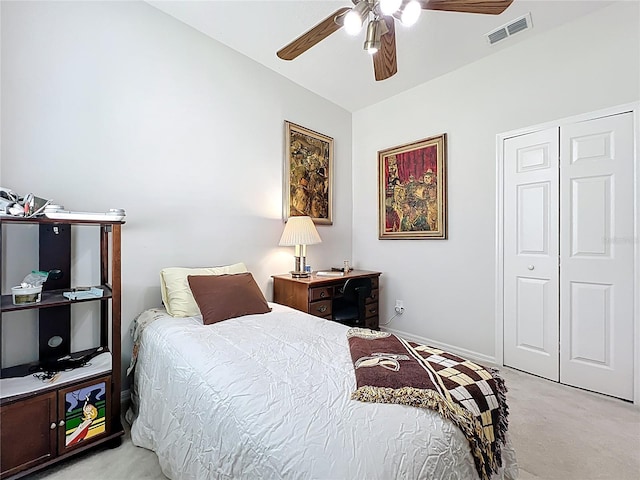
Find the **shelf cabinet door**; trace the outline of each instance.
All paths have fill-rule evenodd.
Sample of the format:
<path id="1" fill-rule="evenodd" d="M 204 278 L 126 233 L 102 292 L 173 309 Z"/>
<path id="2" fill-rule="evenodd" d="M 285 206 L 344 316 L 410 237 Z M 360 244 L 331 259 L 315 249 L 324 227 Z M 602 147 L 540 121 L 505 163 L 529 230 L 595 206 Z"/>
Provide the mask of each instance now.
<path id="1" fill-rule="evenodd" d="M 0 407 L 0 422 L 2 426 L 0 434 L 0 448 L 1 476 L 4 478 L 47 461 L 56 455 L 56 435 L 57 431 L 56 414 L 56 392 L 51 392 Z"/>
<path id="2" fill-rule="evenodd" d="M 111 376 L 105 376 L 59 390 L 58 397 L 58 433 L 58 451 L 60 455 L 109 434 L 111 429 Z"/>

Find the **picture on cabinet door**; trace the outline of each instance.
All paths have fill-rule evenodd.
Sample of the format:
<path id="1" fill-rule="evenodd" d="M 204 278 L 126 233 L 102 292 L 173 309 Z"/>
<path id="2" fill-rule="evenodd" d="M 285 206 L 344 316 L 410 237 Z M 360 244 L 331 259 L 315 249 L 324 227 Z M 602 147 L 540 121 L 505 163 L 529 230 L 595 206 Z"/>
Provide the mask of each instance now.
<path id="1" fill-rule="evenodd" d="M 75 445 L 83 441 L 106 432 L 106 382 L 101 382 L 93 385 L 66 393 L 65 398 L 65 423 L 66 427 L 65 444 L 67 447 Z"/>

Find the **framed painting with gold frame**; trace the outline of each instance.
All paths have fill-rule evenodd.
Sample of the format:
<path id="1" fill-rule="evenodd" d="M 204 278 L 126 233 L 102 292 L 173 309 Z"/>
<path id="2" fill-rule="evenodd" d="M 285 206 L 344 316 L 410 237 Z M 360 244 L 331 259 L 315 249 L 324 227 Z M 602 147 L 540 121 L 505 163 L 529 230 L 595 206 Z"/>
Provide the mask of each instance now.
<path id="1" fill-rule="evenodd" d="M 285 145 L 283 217 L 285 221 L 291 216 L 309 216 L 316 224 L 332 224 L 333 146 L 333 138 L 327 136 L 285 120 Z"/>
<path id="2" fill-rule="evenodd" d="M 446 164 L 446 133 L 411 143 L 383 150 L 378 152 L 379 192 L 379 239 L 447 239 Z"/>

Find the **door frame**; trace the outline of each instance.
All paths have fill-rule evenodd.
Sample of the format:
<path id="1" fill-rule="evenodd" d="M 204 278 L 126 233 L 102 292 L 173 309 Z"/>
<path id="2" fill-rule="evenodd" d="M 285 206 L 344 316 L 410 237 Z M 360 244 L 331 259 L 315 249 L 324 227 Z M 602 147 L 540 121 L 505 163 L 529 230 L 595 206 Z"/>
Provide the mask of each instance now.
<path id="1" fill-rule="evenodd" d="M 504 151 L 503 147 L 505 139 L 528 134 L 554 127 L 561 127 L 565 125 L 628 112 L 632 112 L 635 133 L 634 142 L 634 225 L 633 229 L 634 235 L 634 372 L 633 401 L 636 406 L 640 406 L 640 167 L 639 163 L 640 155 L 640 139 L 638 135 L 640 127 L 640 102 L 630 103 L 547 122 L 498 134 L 496 136 L 496 267 L 495 309 L 496 315 L 495 344 L 495 363 L 500 366 L 504 365 L 504 347 L 503 343 L 504 327 Z"/>

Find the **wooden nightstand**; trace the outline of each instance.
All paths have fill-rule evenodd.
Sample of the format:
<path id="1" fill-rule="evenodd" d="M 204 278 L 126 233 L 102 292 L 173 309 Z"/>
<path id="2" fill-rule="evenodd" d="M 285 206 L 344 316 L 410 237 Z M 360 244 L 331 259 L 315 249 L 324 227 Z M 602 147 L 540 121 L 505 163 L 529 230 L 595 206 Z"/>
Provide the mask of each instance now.
<path id="1" fill-rule="evenodd" d="M 357 270 L 353 270 L 343 276 L 319 276 L 313 272 L 309 278 L 292 278 L 290 274 L 274 275 L 273 301 L 316 316 L 328 319 L 332 319 L 332 307 L 333 299 L 341 294 L 341 290 L 347 278 L 368 277 L 372 279 L 372 293 L 366 303 L 367 313 L 365 326 L 378 331 L 379 327 L 378 298 L 379 294 L 379 278 L 381 272 Z"/>

